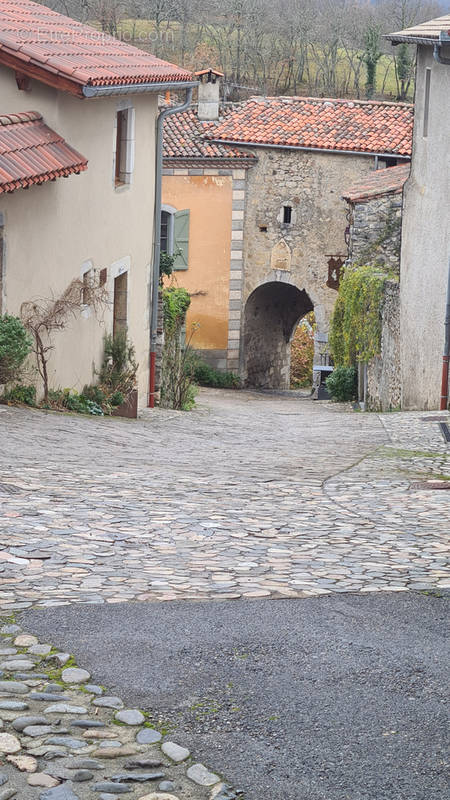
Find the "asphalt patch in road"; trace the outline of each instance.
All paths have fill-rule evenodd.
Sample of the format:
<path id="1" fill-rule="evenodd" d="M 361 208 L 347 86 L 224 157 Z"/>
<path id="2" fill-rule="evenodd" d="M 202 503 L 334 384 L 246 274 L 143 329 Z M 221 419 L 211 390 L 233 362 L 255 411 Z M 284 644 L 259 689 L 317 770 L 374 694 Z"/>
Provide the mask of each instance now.
<path id="1" fill-rule="evenodd" d="M 149 710 L 171 739 L 190 748 L 198 759 L 220 773 L 253 800 L 442 800 L 448 787 L 445 775 L 448 680 L 446 630 L 448 596 L 441 593 L 382 593 L 368 595 L 331 595 L 313 599 L 152 603 L 101 605 L 72 605 L 26 612 L 21 616 L 26 629 L 74 654 L 78 663 L 91 672 L 93 679 L 120 695 L 129 706 Z"/>

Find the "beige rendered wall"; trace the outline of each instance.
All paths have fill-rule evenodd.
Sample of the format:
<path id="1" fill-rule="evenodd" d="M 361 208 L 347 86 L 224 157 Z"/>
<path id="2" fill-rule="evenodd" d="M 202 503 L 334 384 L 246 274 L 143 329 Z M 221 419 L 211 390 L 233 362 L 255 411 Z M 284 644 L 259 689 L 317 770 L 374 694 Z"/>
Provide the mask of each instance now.
<path id="1" fill-rule="evenodd" d="M 0 67 L 0 113 L 36 110 L 42 114 L 46 123 L 66 138 L 68 143 L 89 159 L 88 169 L 84 173 L 0 196 L 0 211 L 4 219 L 6 247 L 3 310 L 18 315 L 22 301 L 56 295 L 91 265 L 95 269 L 108 268 L 109 305 L 100 324 L 88 308 L 63 331 L 54 335 L 55 349 L 50 357 L 50 387 L 72 387 L 78 389 L 94 379 L 94 369 L 101 359 L 103 334 L 112 331 L 112 305 L 114 276 L 128 270 L 128 329 L 139 363 L 139 403 L 146 406 L 148 385 L 149 321 L 148 299 L 153 220 L 155 118 L 157 110 L 156 94 L 134 95 L 83 100 L 32 81 L 30 92 L 18 91 L 12 70 Z M 127 106 L 135 108 L 135 165 L 131 184 L 115 190 L 113 178 L 116 111 Z"/>
<path id="2" fill-rule="evenodd" d="M 194 324 L 199 326 L 191 341 L 193 347 L 200 350 L 226 350 L 228 341 L 228 315 L 232 213 L 232 175 L 187 175 L 167 175 L 163 176 L 162 202 L 177 210 L 190 209 L 190 220 L 188 270 L 175 270 L 174 277 L 177 284 L 186 288 L 192 295 L 191 306 L 188 313 L 186 330 L 188 338 Z"/>
<path id="3" fill-rule="evenodd" d="M 450 67 L 434 62 L 431 46 L 418 46 L 412 169 L 404 191 L 404 208 L 402 234 L 400 291 L 401 331 L 402 404 L 405 409 L 434 409 L 439 407 L 440 397 L 448 266 L 450 247 Z M 424 113 L 425 79 L 427 67 L 431 72 L 428 135 L 424 137 Z M 450 58 L 450 47 L 442 48 L 442 55 Z"/>

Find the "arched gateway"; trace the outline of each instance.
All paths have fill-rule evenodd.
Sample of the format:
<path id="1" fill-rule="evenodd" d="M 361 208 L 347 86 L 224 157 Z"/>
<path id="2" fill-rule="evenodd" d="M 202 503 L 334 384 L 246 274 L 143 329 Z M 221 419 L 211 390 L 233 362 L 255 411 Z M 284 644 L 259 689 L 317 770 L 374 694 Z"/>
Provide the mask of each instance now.
<path id="1" fill-rule="evenodd" d="M 259 286 L 251 293 L 245 305 L 242 348 L 243 382 L 247 387 L 274 388 L 289 388 L 290 376 L 290 349 L 292 336 L 297 325 L 301 318 L 314 309 L 313 303 L 305 290 L 300 290 L 293 284 L 277 281 L 270 281 Z"/>

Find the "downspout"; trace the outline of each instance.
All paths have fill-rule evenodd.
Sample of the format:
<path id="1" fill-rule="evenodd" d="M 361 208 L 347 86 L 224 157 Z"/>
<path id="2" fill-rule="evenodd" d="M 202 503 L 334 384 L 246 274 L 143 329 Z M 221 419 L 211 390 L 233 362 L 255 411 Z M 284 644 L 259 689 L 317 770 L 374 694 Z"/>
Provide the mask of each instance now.
<path id="1" fill-rule="evenodd" d="M 434 45 L 433 52 L 433 56 L 437 63 L 444 65 L 450 65 L 450 58 L 445 57 L 441 55 L 441 43 L 435 43 Z"/>
<path id="2" fill-rule="evenodd" d="M 155 192 L 154 215 L 153 248 L 153 255 L 151 271 L 152 277 L 150 288 L 150 350 L 149 373 L 149 391 L 148 406 L 153 409 L 155 405 L 156 344 L 157 340 L 158 304 L 160 273 L 161 218 L 161 196 L 163 149 L 163 128 L 165 118 L 171 115 L 185 110 L 191 105 L 193 86 L 186 88 L 186 101 L 181 105 L 163 109 L 159 114 L 157 120 L 155 166 Z"/>
<path id="3" fill-rule="evenodd" d="M 450 352 L 450 257 L 449 260 L 448 280 L 447 289 L 447 298 L 445 324 L 445 337 L 443 361 L 442 372 L 442 380 L 441 393 L 440 410 L 447 410 L 448 405 L 449 385 L 449 374 Z"/>

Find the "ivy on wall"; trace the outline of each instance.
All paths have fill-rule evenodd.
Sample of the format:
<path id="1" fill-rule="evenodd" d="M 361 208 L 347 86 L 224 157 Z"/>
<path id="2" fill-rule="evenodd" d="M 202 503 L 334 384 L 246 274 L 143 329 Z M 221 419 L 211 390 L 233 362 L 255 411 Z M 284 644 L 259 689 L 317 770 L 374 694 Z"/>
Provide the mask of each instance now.
<path id="1" fill-rule="evenodd" d="M 367 362 L 381 351 L 382 313 L 385 281 L 390 277 L 387 273 L 376 269 L 372 266 L 357 266 L 346 269 L 342 278 L 332 319 L 329 339 L 330 347 L 336 365 L 350 366 L 358 362 Z"/>
<path id="2" fill-rule="evenodd" d="M 191 301 L 190 295 L 184 288 L 173 286 L 162 290 L 164 321 L 164 343 L 162 357 L 161 405 L 168 408 L 188 410 L 194 406 L 195 390 L 190 372 L 186 367 L 186 362 L 190 352 L 189 344 L 184 341 L 184 329 L 187 311 Z"/>

